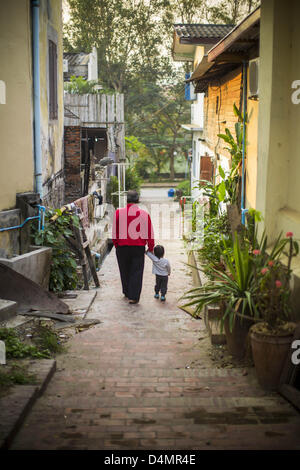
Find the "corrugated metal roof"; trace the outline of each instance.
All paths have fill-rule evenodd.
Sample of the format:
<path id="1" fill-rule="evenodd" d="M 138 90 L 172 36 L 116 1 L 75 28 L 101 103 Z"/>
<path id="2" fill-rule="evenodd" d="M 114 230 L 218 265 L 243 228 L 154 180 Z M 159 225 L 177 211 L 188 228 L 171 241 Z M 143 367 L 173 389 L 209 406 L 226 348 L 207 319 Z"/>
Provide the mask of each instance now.
<path id="1" fill-rule="evenodd" d="M 181 38 L 191 39 L 204 38 L 210 38 L 214 39 L 218 38 L 222 38 L 230 32 L 235 25 L 221 24 L 175 24 L 174 26 L 176 34 Z"/>
<path id="2" fill-rule="evenodd" d="M 63 54 L 63 58 L 68 60 L 68 64 L 71 66 L 80 65 L 88 65 L 89 59 L 89 53 L 79 52 L 81 53 L 65 53 Z"/>

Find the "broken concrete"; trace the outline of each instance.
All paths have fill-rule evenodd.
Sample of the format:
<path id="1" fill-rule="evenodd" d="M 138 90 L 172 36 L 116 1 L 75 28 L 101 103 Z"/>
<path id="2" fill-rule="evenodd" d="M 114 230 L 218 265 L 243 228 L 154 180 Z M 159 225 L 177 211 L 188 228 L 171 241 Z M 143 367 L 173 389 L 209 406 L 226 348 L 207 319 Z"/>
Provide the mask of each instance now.
<path id="1" fill-rule="evenodd" d="M 30 252 L 17 256 L 10 258 L 11 259 L 0 258 L 0 262 L 8 266 L 15 271 L 21 274 L 41 286 L 47 290 L 49 289 L 50 267 L 51 265 L 52 249 L 47 247 L 30 246 Z"/>
<path id="2" fill-rule="evenodd" d="M 69 310 L 75 315 L 79 315 L 80 314 L 84 316 L 88 311 L 94 301 L 97 294 L 97 289 L 87 291 L 85 290 L 67 291 L 63 294 L 67 297 L 62 297 L 64 302 L 69 306 Z"/>
<path id="3" fill-rule="evenodd" d="M 24 312 L 32 310 L 36 310 L 51 311 L 57 313 L 68 313 L 69 309 L 68 305 L 57 298 L 55 294 L 47 291 L 31 280 L 19 273 L 15 271 L 8 266 L 0 262 L 0 298 L 14 301 L 18 303 L 18 312 Z"/>
<path id="4" fill-rule="evenodd" d="M 25 315 L 34 317 L 49 318 L 54 319 L 65 322 L 74 323 L 75 321 L 75 319 L 70 315 L 57 314 L 52 312 L 47 312 L 33 311 L 31 312 L 24 312 L 23 315 Z"/>

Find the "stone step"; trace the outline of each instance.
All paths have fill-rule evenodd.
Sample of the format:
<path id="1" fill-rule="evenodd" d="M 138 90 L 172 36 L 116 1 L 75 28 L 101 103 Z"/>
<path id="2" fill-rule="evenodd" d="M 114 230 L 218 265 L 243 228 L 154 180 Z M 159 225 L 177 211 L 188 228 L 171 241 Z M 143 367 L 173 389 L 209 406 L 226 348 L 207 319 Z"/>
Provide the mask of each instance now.
<path id="1" fill-rule="evenodd" d="M 6 321 L 15 317 L 16 317 L 17 313 L 17 306 L 18 306 L 17 302 L 12 301 L 10 300 L 0 299 L 0 322 L 5 321 Z"/>

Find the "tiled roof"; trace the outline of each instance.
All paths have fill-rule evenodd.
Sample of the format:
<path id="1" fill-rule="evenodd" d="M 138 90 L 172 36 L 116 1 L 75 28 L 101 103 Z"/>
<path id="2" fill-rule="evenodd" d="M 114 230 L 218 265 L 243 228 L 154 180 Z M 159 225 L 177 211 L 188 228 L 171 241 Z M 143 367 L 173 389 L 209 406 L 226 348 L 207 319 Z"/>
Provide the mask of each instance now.
<path id="1" fill-rule="evenodd" d="M 234 25 L 220 24 L 175 24 L 174 26 L 176 34 L 181 38 L 191 39 L 204 38 L 211 38 L 213 39 L 222 38 L 226 35 L 233 29 Z"/>

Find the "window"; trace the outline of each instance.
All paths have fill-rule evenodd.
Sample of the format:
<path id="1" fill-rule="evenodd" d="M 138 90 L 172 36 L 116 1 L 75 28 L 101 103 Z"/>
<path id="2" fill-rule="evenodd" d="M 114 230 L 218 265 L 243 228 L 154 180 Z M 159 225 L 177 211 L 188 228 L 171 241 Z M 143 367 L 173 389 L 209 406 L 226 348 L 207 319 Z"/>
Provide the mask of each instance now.
<path id="1" fill-rule="evenodd" d="M 57 119 L 58 115 L 57 90 L 57 46 L 53 41 L 49 40 L 49 115 L 50 119 Z"/>

